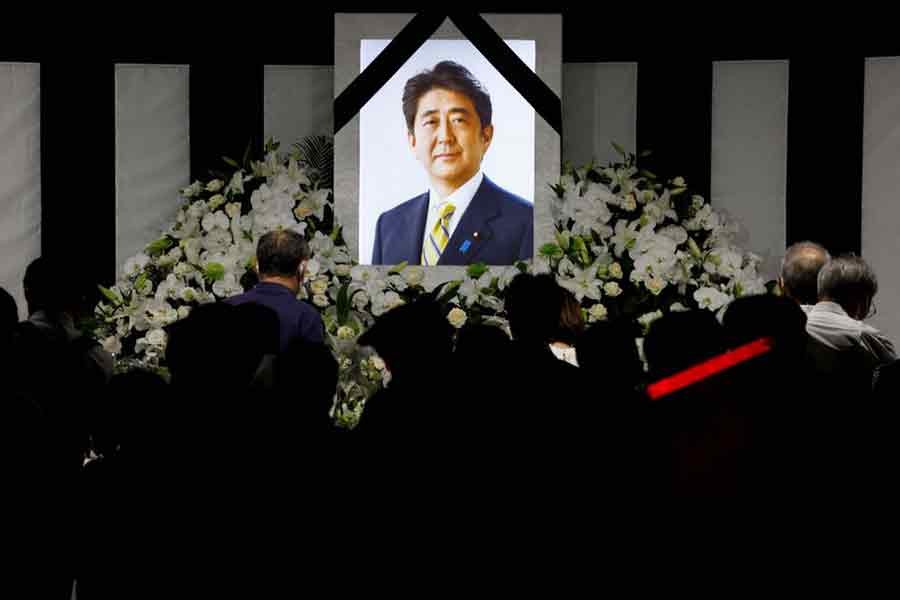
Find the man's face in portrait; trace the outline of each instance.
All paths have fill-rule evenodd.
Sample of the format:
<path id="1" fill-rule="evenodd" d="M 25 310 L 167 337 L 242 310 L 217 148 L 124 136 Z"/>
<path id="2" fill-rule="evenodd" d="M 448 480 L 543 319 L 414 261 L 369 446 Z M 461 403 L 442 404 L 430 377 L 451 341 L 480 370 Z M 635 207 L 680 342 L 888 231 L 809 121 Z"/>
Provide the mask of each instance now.
<path id="1" fill-rule="evenodd" d="M 423 95 L 419 100 L 415 118 L 413 132 L 408 134 L 410 147 L 418 160 L 422 163 L 433 183 L 451 191 L 460 187 L 477 172 L 492 140 L 493 126 L 482 127 L 481 122 L 472 100 L 464 94 L 441 88 L 434 88 Z"/>

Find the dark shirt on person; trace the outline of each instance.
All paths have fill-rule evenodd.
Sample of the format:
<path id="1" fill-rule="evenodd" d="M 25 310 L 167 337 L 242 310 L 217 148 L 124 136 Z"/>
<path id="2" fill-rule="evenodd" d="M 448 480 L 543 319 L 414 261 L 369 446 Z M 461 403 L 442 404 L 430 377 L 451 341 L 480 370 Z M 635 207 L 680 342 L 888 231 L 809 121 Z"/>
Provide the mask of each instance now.
<path id="1" fill-rule="evenodd" d="M 322 319 L 317 310 L 307 303 L 297 299 L 294 293 L 289 289 L 281 284 L 266 282 L 261 282 L 245 293 L 230 298 L 225 302 L 235 306 L 247 303 L 255 303 L 268 307 L 277 314 L 279 322 L 279 349 L 283 352 L 292 340 L 299 338 L 311 343 L 324 343 L 324 327 Z"/>

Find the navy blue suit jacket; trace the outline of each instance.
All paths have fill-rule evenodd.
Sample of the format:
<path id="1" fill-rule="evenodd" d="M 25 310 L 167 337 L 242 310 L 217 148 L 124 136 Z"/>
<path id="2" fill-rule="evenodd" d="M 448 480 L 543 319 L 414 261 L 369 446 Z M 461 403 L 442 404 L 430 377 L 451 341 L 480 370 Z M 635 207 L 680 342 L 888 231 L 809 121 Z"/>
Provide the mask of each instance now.
<path id="1" fill-rule="evenodd" d="M 533 257 L 533 207 L 529 202 L 497 186 L 485 176 L 440 258 L 438 265 L 466 265 L 477 261 L 490 265 L 510 265 Z M 377 221 L 372 264 L 392 265 L 405 261 L 411 264 L 420 264 L 430 195 L 426 192 L 382 214 Z"/>

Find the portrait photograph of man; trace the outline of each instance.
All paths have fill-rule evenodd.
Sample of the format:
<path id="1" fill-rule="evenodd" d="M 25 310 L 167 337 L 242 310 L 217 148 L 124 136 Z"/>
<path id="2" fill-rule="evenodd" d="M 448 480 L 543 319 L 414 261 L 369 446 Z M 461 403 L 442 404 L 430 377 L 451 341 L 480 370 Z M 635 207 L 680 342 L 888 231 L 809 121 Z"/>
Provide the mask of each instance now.
<path id="1" fill-rule="evenodd" d="M 403 117 L 403 146 L 393 146 L 407 156 L 397 164 L 381 163 L 380 169 L 365 168 L 365 149 L 379 140 L 367 136 L 365 113 L 361 127 L 360 260 L 361 264 L 394 265 L 403 262 L 419 265 L 467 265 L 478 261 L 490 265 L 509 265 L 533 257 L 534 237 L 533 197 L 534 175 L 534 112 L 521 97 L 496 82 L 503 77 L 496 73 L 492 86 L 503 90 L 503 102 L 496 102 L 490 88 L 459 60 L 443 59 L 404 75 L 399 94 L 394 95 L 395 112 Z M 505 108 L 518 99 L 518 104 L 514 109 Z M 385 197 L 386 189 L 398 190 Z"/>

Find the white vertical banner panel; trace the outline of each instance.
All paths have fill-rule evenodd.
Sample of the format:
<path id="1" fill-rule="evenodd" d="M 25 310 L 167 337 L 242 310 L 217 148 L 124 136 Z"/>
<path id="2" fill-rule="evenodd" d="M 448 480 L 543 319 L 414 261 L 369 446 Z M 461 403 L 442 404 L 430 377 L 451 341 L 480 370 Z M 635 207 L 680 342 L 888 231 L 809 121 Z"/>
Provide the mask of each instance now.
<path id="1" fill-rule="evenodd" d="M 179 190 L 189 184 L 190 170 L 189 116 L 189 68 L 185 65 L 121 65 L 116 65 L 116 182 L 117 264 L 120 270 L 126 260 L 143 249 L 149 243 L 157 239 L 173 220 L 180 202 Z"/>
<path id="2" fill-rule="evenodd" d="M 761 275 L 768 281 L 778 275 L 786 241 L 786 179 L 788 88 L 789 66 L 787 61 L 722 61 L 713 64 L 711 167 L 711 204 L 740 225 L 736 240 L 739 246 L 762 256 Z"/>
<path id="3" fill-rule="evenodd" d="M 273 137 L 282 143 L 281 151 L 288 151 L 291 145 L 310 135 L 333 135 L 333 106 L 334 68 L 330 66 L 265 66 L 264 75 L 264 129 L 266 137 Z"/>
<path id="4" fill-rule="evenodd" d="M 574 166 L 583 166 L 593 159 L 602 164 L 622 159 L 612 146 L 612 141 L 630 152 L 636 152 L 637 80 L 637 63 L 563 63 L 563 160 L 568 161 Z"/>
<path id="5" fill-rule="evenodd" d="M 22 63 L 0 63 L 0 285 L 13 295 L 17 303 L 20 319 L 25 319 L 27 310 L 22 289 L 22 279 L 27 265 L 41 254 L 40 104 L 40 64 Z"/>
<path id="6" fill-rule="evenodd" d="M 875 300 L 878 312 L 871 320 L 872 324 L 882 330 L 896 344 L 900 344 L 900 269 L 897 262 L 900 255 L 900 58 L 869 58 L 866 63 L 864 114 L 862 218 L 862 255 L 872 266 L 879 280 L 879 290 Z"/>

